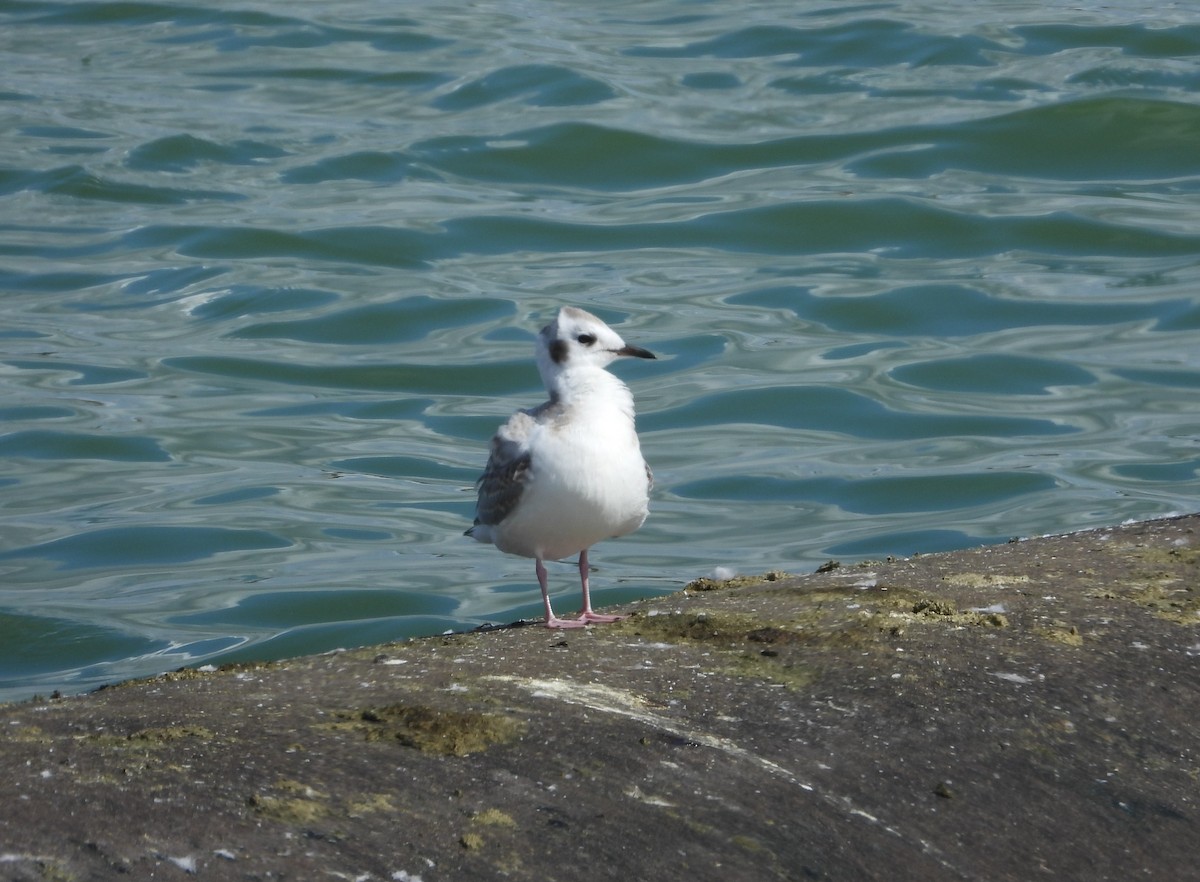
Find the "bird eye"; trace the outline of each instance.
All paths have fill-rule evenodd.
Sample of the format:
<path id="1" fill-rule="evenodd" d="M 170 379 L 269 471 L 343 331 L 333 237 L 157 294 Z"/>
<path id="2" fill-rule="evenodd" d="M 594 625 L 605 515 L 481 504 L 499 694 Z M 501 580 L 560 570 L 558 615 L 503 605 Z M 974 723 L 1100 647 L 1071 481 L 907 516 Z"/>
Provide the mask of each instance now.
<path id="1" fill-rule="evenodd" d="M 577 338 L 578 342 L 586 346 L 591 346 L 596 342 L 597 338 L 596 335 L 584 333 L 578 335 Z"/>

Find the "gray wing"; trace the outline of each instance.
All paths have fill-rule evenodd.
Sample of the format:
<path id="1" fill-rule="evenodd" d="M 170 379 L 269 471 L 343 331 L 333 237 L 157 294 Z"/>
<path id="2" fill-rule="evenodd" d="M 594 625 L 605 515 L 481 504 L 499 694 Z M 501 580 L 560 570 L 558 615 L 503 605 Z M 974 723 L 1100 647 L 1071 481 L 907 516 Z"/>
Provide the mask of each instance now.
<path id="1" fill-rule="evenodd" d="M 505 519 L 518 504 L 530 477 L 531 456 L 526 443 L 534 421 L 526 412 L 518 412 L 496 433 L 491 442 L 489 459 L 483 473 L 477 482 L 478 496 L 474 525 L 496 525 Z"/>

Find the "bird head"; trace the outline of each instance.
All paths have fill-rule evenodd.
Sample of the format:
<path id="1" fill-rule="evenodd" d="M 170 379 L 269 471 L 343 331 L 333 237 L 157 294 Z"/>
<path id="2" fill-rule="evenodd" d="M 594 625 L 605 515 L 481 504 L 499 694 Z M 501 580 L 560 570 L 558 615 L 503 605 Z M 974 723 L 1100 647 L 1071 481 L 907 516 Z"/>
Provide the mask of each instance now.
<path id="1" fill-rule="evenodd" d="M 560 309 L 554 321 L 541 330 L 537 343 L 537 357 L 539 372 L 549 388 L 552 384 L 551 379 L 565 371 L 582 367 L 604 368 L 616 358 L 625 356 L 652 359 L 656 357 L 648 350 L 626 344 L 621 337 L 599 318 L 579 308 L 567 306 Z"/>

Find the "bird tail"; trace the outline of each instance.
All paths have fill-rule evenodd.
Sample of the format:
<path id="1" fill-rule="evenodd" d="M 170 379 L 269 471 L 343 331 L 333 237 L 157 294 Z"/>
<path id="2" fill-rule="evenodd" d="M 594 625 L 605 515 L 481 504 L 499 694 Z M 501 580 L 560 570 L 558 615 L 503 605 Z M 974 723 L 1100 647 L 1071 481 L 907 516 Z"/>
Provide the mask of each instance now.
<path id="1" fill-rule="evenodd" d="M 481 523 L 477 523 L 463 533 L 481 543 L 493 543 L 493 539 L 490 526 Z"/>

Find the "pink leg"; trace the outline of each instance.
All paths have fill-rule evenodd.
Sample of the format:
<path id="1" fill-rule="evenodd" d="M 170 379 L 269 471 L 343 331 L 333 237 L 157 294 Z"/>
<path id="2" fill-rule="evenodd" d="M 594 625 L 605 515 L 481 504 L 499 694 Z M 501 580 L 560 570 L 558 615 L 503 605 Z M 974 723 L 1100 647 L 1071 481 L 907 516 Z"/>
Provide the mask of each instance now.
<path id="1" fill-rule="evenodd" d="M 569 620 L 561 619 L 555 616 L 550 603 L 547 580 L 547 573 L 541 558 L 536 558 L 535 569 L 541 590 L 544 605 L 546 621 L 545 625 L 549 628 L 581 628 L 586 626 L 587 622 L 580 620 Z"/>
<path id="2" fill-rule="evenodd" d="M 589 569 L 587 553 L 587 548 L 580 552 L 579 563 L 579 570 L 581 582 L 583 603 L 583 609 L 579 617 L 578 621 L 585 623 L 610 623 L 626 618 L 626 616 L 598 614 L 592 611 L 589 584 Z"/>

